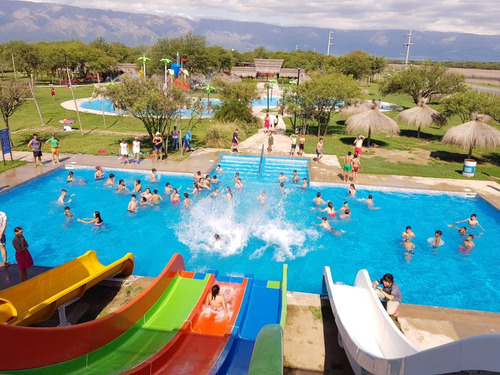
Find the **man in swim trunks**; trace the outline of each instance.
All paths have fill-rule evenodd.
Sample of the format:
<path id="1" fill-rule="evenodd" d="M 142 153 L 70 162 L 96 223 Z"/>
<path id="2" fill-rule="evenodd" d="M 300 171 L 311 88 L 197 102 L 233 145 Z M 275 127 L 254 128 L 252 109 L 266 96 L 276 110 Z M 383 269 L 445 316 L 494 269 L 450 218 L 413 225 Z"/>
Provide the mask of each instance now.
<path id="1" fill-rule="evenodd" d="M 293 132 L 292 135 L 290 137 L 291 141 L 291 145 L 290 156 L 294 157 L 295 155 L 296 145 L 297 141 L 297 137 Z"/>
<path id="2" fill-rule="evenodd" d="M 362 145 L 365 138 L 365 137 L 359 134 L 358 134 L 356 139 L 355 139 L 353 143 L 355 144 L 354 153 L 360 156 L 362 152 Z"/>
<path id="3" fill-rule="evenodd" d="M 305 136 L 304 134 L 300 134 L 299 141 L 299 150 L 298 155 L 301 156 L 302 156 L 304 152 L 305 142 Z"/>
<path id="4" fill-rule="evenodd" d="M 343 180 L 344 182 L 348 182 L 349 178 L 350 173 L 351 175 L 352 165 L 352 159 L 353 161 L 352 153 L 349 151 L 347 155 L 344 158 L 343 163 L 344 161 L 343 170 Z"/>
<path id="5" fill-rule="evenodd" d="M 402 295 L 399 286 L 395 282 L 392 274 L 386 273 L 381 279 L 373 281 L 372 285 L 373 289 L 376 289 L 376 293 L 379 298 L 385 302 L 385 306 L 387 313 L 391 316 L 397 315 L 399 305 L 402 301 Z M 379 285 L 383 285 L 383 288 L 379 286 Z"/>
<path id="6" fill-rule="evenodd" d="M 357 183 L 358 171 L 359 171 L 360 159 L 358 154 L 354 154 L 352 161 L 353 177 L 353 183 Z"/>
<path id="7" fill-rule="evenodd" d="M 320 138 L 316 147 L 316 153 L 317 155 L 316 162 L 319 163 L 321 158 L 323 157 L 323 138 Z"/>
<path id="8" fill-rule="evenodd" d="M 162 161 L 163 151 L 163 137 L 162 137 L 160 132 L 157 132 L 154 137 L 152 141 L 153 145 L 153 152 L 156 162 L 158 159 L 158 154 L 160 158 L 160 161 Z"/>
<path id="9" fill-rule="evenodd" d="M 55 133 L 52 133 L 51 136 L 52 137 L 45 142 L 46 144 L 50 144 L 51 148 L 52 156 L 52 162 L 53 164 L 60 163 L 59 156 L 59 147 L 60 143 L 58 139 L 55 137 Z M 57 161 L 55 160 L 57 157 Z"/>

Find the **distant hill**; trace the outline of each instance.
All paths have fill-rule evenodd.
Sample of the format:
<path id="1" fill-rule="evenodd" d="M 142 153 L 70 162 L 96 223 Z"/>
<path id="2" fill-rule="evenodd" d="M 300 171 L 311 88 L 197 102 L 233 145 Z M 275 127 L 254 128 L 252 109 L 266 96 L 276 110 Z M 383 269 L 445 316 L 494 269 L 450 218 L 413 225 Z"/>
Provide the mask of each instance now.
<path id="1" fill-rule="evenodd" d="M 23 40 L 29 42 L 77 39 L 88 42 L 102 36 L 109 42 L 117 41 L 132 46 L 142 44 L 152 45 L 159 37 L 176 37 L 191 32 L 205 36 L 210 43 L 243 51 L 251 50 L 258 46 L 264 45 L 271 50 L 291 51 L 296 48 L 326 53 L 329 29 L 309 27 L 283 27 L 262 23 L 207 19 L 195 21 L 180 17 L 150 15 L 81 8 L 54 4 L 4 0 L 0 0 L 0 42 L 7 42 L 11 40 Z M 435 32 L 424 32 L 414 31 L 410 58 L 415 60 L 428 59 L 443 61 L 500 61 L 500 36 Z M 406 30 L 389 30 L 335 30 L 335 43 L 331 50 L 333 55 L 342 55 L 352 50 L 361 49 L 371 54 L 394 59 L 403 59 L 405 54 L 404 46 Z"/>

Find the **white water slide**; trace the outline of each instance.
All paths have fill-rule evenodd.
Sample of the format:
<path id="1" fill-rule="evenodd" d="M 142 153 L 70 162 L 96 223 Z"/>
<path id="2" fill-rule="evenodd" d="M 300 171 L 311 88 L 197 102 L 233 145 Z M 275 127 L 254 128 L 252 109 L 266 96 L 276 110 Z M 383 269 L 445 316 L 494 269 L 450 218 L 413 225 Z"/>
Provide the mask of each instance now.
<path id="1" fill-rule="evenodd" d="M 399 330 L 386 312 L 375 293 L 368 272 L 362 269 L 357 274 L 354 286 L 334 284 L 329 267 L 324 267 L 323 275 L 333 313 L 339 332 L 339 342 L 344 349 L 355 374 L 393 375 L 398 374 L 416 375 L 427 374 L 443 374 L 464 371 L 485 371 L 500 372 L 500 334 L 489 334 L 474 336 L 422 351 L 415 347 Z"/>

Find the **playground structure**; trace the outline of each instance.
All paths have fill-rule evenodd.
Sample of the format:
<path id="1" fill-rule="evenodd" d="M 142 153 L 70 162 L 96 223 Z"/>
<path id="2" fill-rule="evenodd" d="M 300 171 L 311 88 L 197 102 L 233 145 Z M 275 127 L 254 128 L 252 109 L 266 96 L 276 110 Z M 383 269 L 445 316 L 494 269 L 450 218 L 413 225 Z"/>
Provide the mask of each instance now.
<path id="1" fill-rule="evenodd" d="M 344 349 L 350 364 L 355 374 L 405 374 L 409 375 L 426 374 L 459 373 L 463 371 L 500 371 L 500 362 L 492 349 L 500 347 L 500 334 L 478 335 L 422 351 L 415 347 L 400 331 L 386 312 L 375 293 L 367 270 L 360 270 L 357 275 L 353 286 L 334 284 L 329 267 L 324 267 L 323 279 L 339 332 L 339 343 Z"/>
<path id="2" fill-rule="evenodd" d="M 6 374 L 17 373 L 19 369 L 24 374 L 84 373 L 88 374 L 117 373 L 137 374 L 178 373 L 190 374 L 247 372 L 252 358 L 252 368 L 276 367 L 282 361 L 282 330 L 286 317 L 287 266 L 283 265 L 283 281 L 272 281 L 256 280 L 250 275 L 243 277 L 219 276 L 216 271 L 209 273 L 185 272 L 184 262 L 180 254 L 174 254 L 167 266 L 149 287 L 127 305 L 103 318 L 69 327 L 35 328 L 0 325 L 0 333 L 3 337 L 0 353 L 0 372 Z M 204 299 L 214 283 L 221 285 L 221 290 L 231 290 L 229 317 L 221 320 L 215 315 L 202 310 Z M 252 354 L 259 331 L 268 324 L 275 324 L 268 327 L 260 340 L 253 359 Z M 269 362 L 269 352 L 264 349 L 271 342 L 274 347 L 273 354 L 281 356 Z M 30 293 L 37 293 L 35 288 Z M 31 345 L 21 345 L 27 342 Z"/>

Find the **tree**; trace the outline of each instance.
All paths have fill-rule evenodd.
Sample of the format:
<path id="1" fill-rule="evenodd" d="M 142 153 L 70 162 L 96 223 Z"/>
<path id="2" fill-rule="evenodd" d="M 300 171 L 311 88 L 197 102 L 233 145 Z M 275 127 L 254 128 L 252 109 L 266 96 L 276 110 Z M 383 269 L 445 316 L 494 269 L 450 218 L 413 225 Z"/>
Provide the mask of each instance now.
<path id="1" fill-rule="evenodd" d="M 214 118 L 218 120 L 229 121 L 243 121 L 249 123 L 256 123 L 257 119 L 253 116 L 252 111 L 248 106 L 249 102 L 255 100 L 258 96 L 256 82 L 246 81 L 229 83 L 222 81 L 218 81 L 213 84 L 218 88 L 222 103 L 214 108 Z"/>
<path id="2" fill-rule="evenodd" d="M 9 129 L 9 118 L 25 103 L 27 98 L 30 94 L 29 84 L 14 80 L 2 81 L 0 83 L 0 113 L 1 113 L 7 129 Z"/>
<path id="3" fill-rule="evenodd" d="M 418 104 L 421 98 L 425 98 L 430 100 L 431 96 L 437 94 L 451 94 L 457 92 L 465 91 L 465 76 L 457 73 L 447 72 L 447 68 L 441 63 L 433 63 L 428 61 L 419 66 L 411 66 L 407 68 L 392 72 L 383 79 L 380 86 L 380 90 L 383 95 L 398 93 L 407 94 L 411 96 L 415 104 Z"/>
<path id="4" fill-rule="evenodd" d="M 463 92 L 457 93 L 447 98 L 441 99 L 441 104 L 443 104 L 444 108 L 443 114 L 447 117 L 457 114 L 464 123 L 470 120 L 472 114 L 476 113 L 489 115 L 494 118 L 498 118 L 500 113 L 500 101 L 495 95 L 488 93 L 469 90 Z"/>
<path id="5" fill-rule="evenodd" d="M 361 79 L 370 76 L 372 72 L 371 68 L 372 64 L 371 56 L 365 52 L 360 50 L 349 52 L 349 53 L 339 58 L 336 65 L 338 69 L 342 74 L 347 75 L 352 75 L 354 79 Z"/>
<path id="6" fill-rule="evenodd" d="M 336 106 L 341 102 L 350 100 L 361 96 L 361 89 L 358 82 L 351 77 L 339 74 L 333 75 L 324 75 L 316 77 L 302 85 L 296 86 L 291 88 L 284 98 L 284 103 L 287 107 L 289 111 L 298 111 L 302 117 L 310 119 L 317 122 L 318 126 L 318 137 L 322 134 L 326 135 L 332 114 L 334 114 Z"/>
<path id="7" fill-rule="evenodd" d="M 151 139 L 157 131 L 163 135 L 168 135 L 170 131 L 170 127 L 177 117 L 178 118 L 179 111 L 186 103 L 184 91 L 173 86 L 169 86 L 165 91 L 163 88 L 163 80 L 156 78 L 144 78 L 124 76 L 122 80 L 122 84 L 109 84 L 95 90 L 94 95 L 100 94 L 111 99 L 115 105 L 124 112 L 128 112 L 134 117 L 142 121 Z"/>

